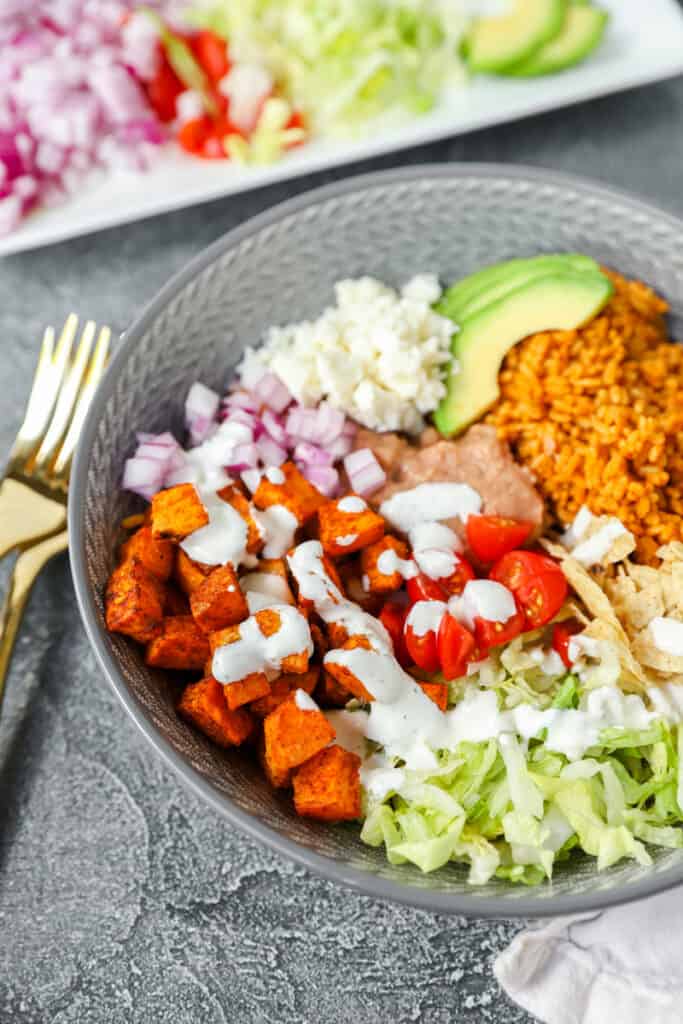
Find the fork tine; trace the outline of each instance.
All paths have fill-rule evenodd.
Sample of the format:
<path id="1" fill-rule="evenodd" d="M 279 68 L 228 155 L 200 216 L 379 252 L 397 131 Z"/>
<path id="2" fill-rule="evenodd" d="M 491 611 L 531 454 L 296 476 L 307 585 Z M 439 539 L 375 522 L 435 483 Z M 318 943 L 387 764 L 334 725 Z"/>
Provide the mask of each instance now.
<path id="1" fill-rule="evenodd" d="M 50 423 L 35 458 L 34 468 L 44 468 L 53 457 L 67 429 L 78 395 L 89 358 L 97 325 L 91 320 L 85 324 L 75 356 L 68 369 L 60 390 Z"/>
<path id="2" fill-rule="evenodd" d="M 54 474 L 64 478 L 68 477 L 71 461 L 82 426 L 93 397 L 107 366 L 111 333 L 109 327 L 103 326 L 100 331 L 93 354 L 81 385 L 79 395 L 69 427 L 52 469 Z"/>
<path id="3" fill-rule="evenodd" d="M 28 456 L 45 432 L 55 405 L 67 364 L 78 323 L 78 319 L 75 314 L 70 314 L 65 323 L 55 350 L 55 333 L 53 327 L 46 327 L 31 392 L 22 425 L 18 433 L 13 454 L 19 454 L 19 449 L 24 457 Z"/>

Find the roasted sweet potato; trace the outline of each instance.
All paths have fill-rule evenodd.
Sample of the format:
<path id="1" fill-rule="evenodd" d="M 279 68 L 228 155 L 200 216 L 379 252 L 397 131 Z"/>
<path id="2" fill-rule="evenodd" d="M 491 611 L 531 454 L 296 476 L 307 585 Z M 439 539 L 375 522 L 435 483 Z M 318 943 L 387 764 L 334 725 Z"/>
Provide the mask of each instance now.
<path id="1" fill-rule="evenodd" d="M 375 616 L 379 613 L 383 600 L 380 595 L 364 589 L 363 585 L 361 568 L 359 559 L 353 558 L 339 564 L 339 572 L 343 583 L 344 591 L 348 599 L 359 605 L 364 610 Z"/>
<path id="2" fill-rule="evenodd" d="M 174 561 L 174 547 L 170 541 L 153 537 L 150 526 L 144 526 L 138 530 L 121 546 L 121 562 L 133 558 L 138 558 L 147 569 L 162 581 L 168 580 L 172 572 Z"/>
<path id="3" fill-rule="evenodd" d="M 264 719 L 264 762 L 268 776 L 275 786 L 288 785 L 291 771 L 329 744 L 335 738 L 335 730 L 319 709 L 310 710 L 299 707 L 295 692 L 285 700 Z"/>
<path id="4" fill-rule="evenodd" d="M 315 699 L 322 707 L 329 708 L 337 708 L 344 707 L 348 701 L 353 697 L 352 693 L 339 683 L 336 678 L 325 669 L 321 674 L 315 693 Z"/>
<path id="5" fill-rule="evenodd" d="M 352 496 L 334 501 L 328 501 L 318 509 L 319 535 L 325 553 L 332 557 L 339 557 L 348 555 L 378 541 L 384 535 L 385 523 L 384 518 L 366 506 L 360 511 L 344 511 L 343 502 L 356 497 Z"/>
<path id="6" fill-rule="evenodd" d="M 320 673 L 320 666 L 314 666 L 302 674 L 294 674 L 290 673 L 282 675 L 270 684 L 270 693 L 250 703 L 250 711 L 260 718 L 264 718 L 274 710 L 297 689 L 301 689 L 312 696 Z"/>
<path id="7" fill-rule="evenodd" d="M 169 616 L 163 619 L 160 633 L 147 646 L 145 660 L 148 665 L 159 668 L 202 671 L 210 653 L 208 640 L 191 615 L 180 616 Z"/>
<path id="8" fill-rule="evenodd" d="M 374 594 L 383 594 L 397 590 L 403 585 L 403 575 L 397 571 L 387 573 L 380 570 L 378 563 L 384 552 L 393 552 L 400 560 L 407 560 L 409 556 L 409 550 L 406 543 L 390 535 L 385 535 L 382 539 L 366 547 L 361 554 L 361 570 L 367 581 L 368 590 Z"/>
<path id="9" fill-rule="evenodd" d="M 276 609 L 264 609 L 255 613 L 255 618 L 263 636 L 268 637 L 279 631 L 281 627 L 281 618 Z M 309 663 L 309 653 L 307 649 L 284 657 L 281 663 L 281 672 L 286 673 L 302 674 L 307 671 Z"/>
<path id="10" fill-rule="evenodd" d="M 266 699 L 271 690 L 271 685 L 264 673 L 257 672 L 251 674 L 240 680 L 223 685 L 225 696 L 229 709 L 234 710 L 260 698 Z"/>
<path id="11" fill-rule="evenodd" d="M 342 689 L 350 692 L 353 696 L 362 701 L 368 703 L 374 699 L 361 680 L 345 665 L 326 659 L 324 666 L 325 670 L 339 685 Z M 370 645 L 367 639 L 361 636 L 354 636 L 347 639 L 341 647 L 342 650 L 352 650 L 357 648 L 370 649 Z"/>
<path id="12" fill-rule="evenodd" d="M 448 703 L 448 687 L 447 683 L 437 682 L 429 682 L 417 680 L 420 686 L 425 693 L 442 711 L 446 711 Z"/>
<path id="13" fill-rule="evenodd" d="M 252 500 L 257 507 L 264 509 L 276 504 L 285 506 L 302 525 L 313 517 L 320 506 L 327 500 L 300 472 L 292 462 L 285 462 L 278 471 L 263 475 Z M 281 480 L 276 478 L 282 476 Z"/>
<path id="14" fill-rule="evenodd" d="M 323 555 L 322 559 L 322 563 L 326 573 L 331 582 L 337 589 L 340 593 L 342 597 L 346 596 L 343 581 L 336 566 L 328 556 Z M 308 617 L 313 609 L 313 602 L 309 599 L 302 596 L 298 588 L 298 581 L 295 580 L 297 595 L 297 604 L 304 614 Z"/>
<path id="15" fill-rule="evenodd" d="M 249 613 L 247 603 L 240 587 L 236 572 L 229 563 L 213 570 L 190 595 L 190 608 L 196 622 L 205 633 L 211 633 L 246 619 Z"/>
<path id="16" fill-rule="evenodd" d="M 152 515 L 152 532 L 155 538 L 165 538 L 179 542 L 195 531 L 208 524 L 209 516 L 193 484 L 183 483 L 162 491 L 153 496 L 151 505 Z"/>
<path id="17" fill-rule="evenodd" d="M 255 721 L 246 709 L 229 710 L 222 687 L 213 677 L 209 676 L 200 681 L 189 685 L 185 688 L 178 706 L 179 713 L 222 747 L 226 747 L 239 745 L 251 735 L 255 726 Z"/>
<path id="18" fill-rule="evenodd" d="M 299 815 L 322 821 L 334 822 L 358 819 L 361 815 L 360 757 L 334 744 L 320 751 L 293 773 L 293 784 L 295 809 Z"/>
<path id="19" fill-rule="evenodd" d="M 259 528 L 251 512 L 251 504 L 237 484 L 233 483 L 224 487 L 217 492 L 219 497 L 234 508 L 246 523 L 247 527 L 247 551 L 251 554 L 257 553 L 263 546 L 263 539 Z"/>
<path id="20" fill-rule="evenodd" d="M 189 601 L 186 595 L 177 587 L 172 583 L 166 584 L 166 590 L 164 604 L 164 613 L 167 616 L 182 615 L 187 615 L 191 614 Z"/>
<path id="21" fill-rule="evenodd" d="M 108 582 L 105 598 L 106 614 L 106 624 L 109 631 L 128 635 L 140 643 L 147 643 L 160 634 L 162 627 L 165 592 L 164 584 L 137 558 L 133 557 L 128 559 L 115 569 Z"/>
<path id="22" fill-rule="evenodd" d="M 189 596 L 203 583 L 205 579 L 215 567 L 192 560 L 182 549 L 178 548 L 176 554 L 176 559 L 174 569 L 174 578 L 183 592 Z"/>

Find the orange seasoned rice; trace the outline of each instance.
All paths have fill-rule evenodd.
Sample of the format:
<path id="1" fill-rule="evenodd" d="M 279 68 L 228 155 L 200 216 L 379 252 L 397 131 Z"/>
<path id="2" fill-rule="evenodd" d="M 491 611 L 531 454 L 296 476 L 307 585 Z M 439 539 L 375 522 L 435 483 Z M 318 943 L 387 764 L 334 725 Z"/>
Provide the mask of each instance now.
<path id="1" fill-rule="evenodd" d="M 583 503 L 595 514 L 616 514 L 636 536 L 638 560 L 655 563 L 657 547 L 673 539 L 683 540 L 683 345 L 669 341 L 664 318 L 668 305 L 644 284 L 608 271 L 616 289 L 605 309 L 584 328 L 574 331 L 541 332 L 527 338 L 509 352 L 499 378 L 501 397 L 486 417 L 510 443 L 517 458 L 532 471 L 553 515 L 563 524 L 569 523 Z"/>

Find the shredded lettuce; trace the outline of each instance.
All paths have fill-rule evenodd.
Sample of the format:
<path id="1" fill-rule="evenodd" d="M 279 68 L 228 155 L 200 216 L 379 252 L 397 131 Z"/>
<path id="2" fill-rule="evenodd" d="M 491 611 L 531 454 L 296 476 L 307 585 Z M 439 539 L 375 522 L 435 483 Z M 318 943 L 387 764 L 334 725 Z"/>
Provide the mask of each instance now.
<path id="1" fill-rule="evenodd" d="M 267 66 L 285 97 L 297 108 L 305 110 L 317 133 L 353 134 L 369 119 L 402 113 L 419 113 L 432 109 L 447 81 L 464 78 L 464 66 L 457 52 L 467 24 L 465 5 L 455 0 L 306 0 L 198 0 L 186 17 L 194 24 L 214 30 L 228 40 L 232 59 Z"/>
<path id="2" fill-rule="evenodd" d="M 604 730 L 598 745 L 576 762 L 547 749 L 541 740 L 524 741 L 510 734 L 479 743 L 461 743 L 455 751 L 438 753 L 438 769 L 422 772 L 402 770 L 404 783 L 384 800 L 368 807 L 361 838 L 372 846 L 384 846 L 390 863 L 414 863 L 423 871 L 432 871 L 452 862 L 468 864 L 471 884 L 483 884 L 493 876 L 532 886 L 552 877 L 554 866 L 577 848 L 596 859 L 599 871 L 626 857 L 646 866 L 652 860 L 645 844 L 667 848 L 683 847 L 683 810 L 679 801 L 683 729 L 672 729 L 662 720 L 642 730 Z M 556 689 L 555 706 L 572 707 L 577 695 L 577 680 L 569 674 Z"/>

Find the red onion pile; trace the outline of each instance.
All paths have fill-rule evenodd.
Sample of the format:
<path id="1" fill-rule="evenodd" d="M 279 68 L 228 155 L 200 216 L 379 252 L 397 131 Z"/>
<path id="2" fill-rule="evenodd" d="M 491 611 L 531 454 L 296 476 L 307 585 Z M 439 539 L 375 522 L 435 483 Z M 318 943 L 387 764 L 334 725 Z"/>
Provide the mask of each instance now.
<path id="1" fill-rule="evenodd" d="M 53 205 L 80 189 L 96 168 L 132 170 L 143 170 L 168 136 L 156 117 L 139 82 L 140 74 L 153 70 L 152 64 L 158 57 L 153 23 L 141 13 L 128 17 L 137 4 L 132 0 L 0 0 L 0 236 L 13 230 L 25 214 L 38 204 Z M 145 5 L 160 9 L 161 0 L 153 0 Z"/>
<path id="2" fill-rule="evenodd" d="M 385 473 L 369 448 L 353 451 L 356 424 L 324 400 L 311 409 L 297 404 L 281 380 L 270 371 L 265 371 L 248 389 L 237 383 L 222 402 L 217 393 L 199 382 L 192 384 L 185 403 L 185 420 L 191 445 L 196 446 L 210 440 L 217 432 L 226 443 L 226 471 L 232 475 L 249 474 L 292 459 L 305 477 L 327 496 L 334 497 L 340 489 L 340 474 L 335 464 L 343 460 L 352 490 L 361 495 L 370 494 L 385 482 Z M 138 448 L 125 465 L 123 487 L 149 500 L 159 490 L 183 479 L 186 460 L 183 450 L 170 432 L 159 435 L 138 434 Z"/>

